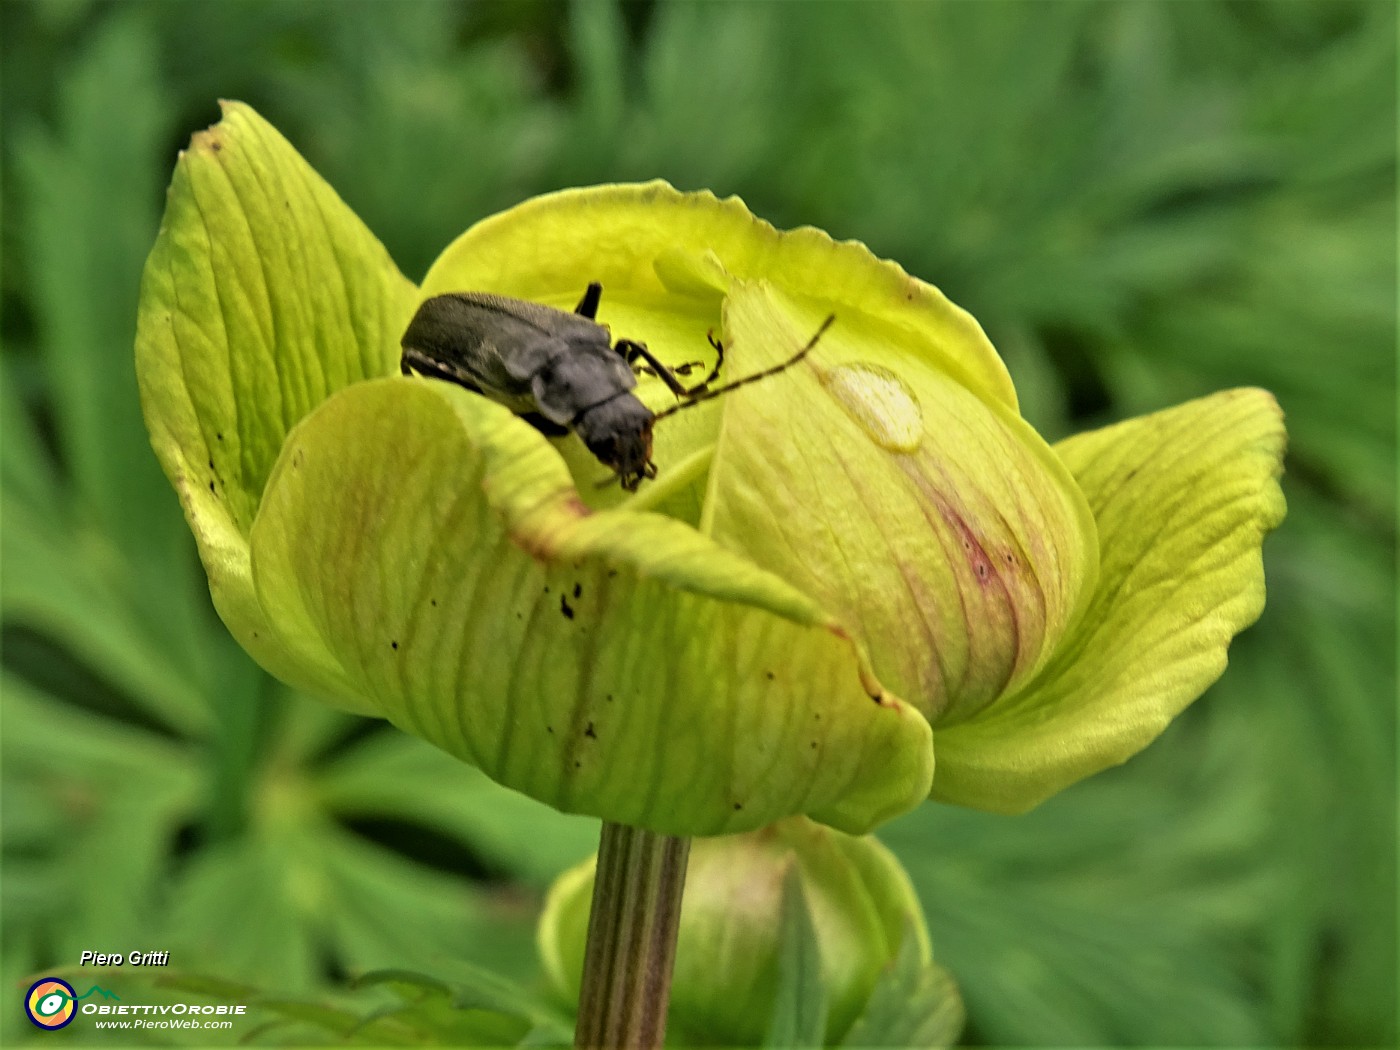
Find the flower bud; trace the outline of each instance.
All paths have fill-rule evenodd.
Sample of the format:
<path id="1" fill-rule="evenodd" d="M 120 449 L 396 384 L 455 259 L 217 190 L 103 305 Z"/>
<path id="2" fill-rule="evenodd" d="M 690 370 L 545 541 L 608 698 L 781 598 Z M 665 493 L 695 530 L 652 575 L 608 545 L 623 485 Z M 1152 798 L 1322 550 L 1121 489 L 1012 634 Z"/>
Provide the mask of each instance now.
<path id="1" fill-rule="evenodd" d="M 852 837 L 797 816 L 746 834 L 697 840 L 692 844 L 677 945 L 669 1025 L 673 1043 L 697 1045 L 761 1045 L 779 986 L 785 886 L 794 871 L 815 933 L 828 1005 L 827 1044 L 838 1042 L 860 1013 L 882 971 L 892 963 L 905 937 L 914 937 L 920 962 L 927 963 L 932 955 L 926 923 L 910 881 L 894 855 L 872 836 Z M 550 979 L 563 995 L 577 1001 L 593 884 L 594 862 L 590 860 L 562 875 L 551 890 L 539 928 L 539 949 Z"/>

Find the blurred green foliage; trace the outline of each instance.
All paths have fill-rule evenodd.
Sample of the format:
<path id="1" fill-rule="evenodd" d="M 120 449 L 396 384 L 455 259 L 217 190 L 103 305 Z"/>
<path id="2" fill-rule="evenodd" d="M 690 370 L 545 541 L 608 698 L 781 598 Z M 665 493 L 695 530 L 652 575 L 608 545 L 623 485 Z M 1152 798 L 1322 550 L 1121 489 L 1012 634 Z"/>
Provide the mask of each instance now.
<path id="1" fill-rule="evenodd" d="M 1289 521 L 1268 544 L 1269 611 L 1235 646 L 1227 676 L 1145 755 L 1014 820 L 926 805 L 883 833 L 911 871 L 928 911 L 939 958 L 959 978 L 970 1015 L 965 1040 L 981 1044 L 1394 1045 L 1396 1038 L 1395 526 L 1396 330 L 1396 12 L 1389 2 L 630 4 L 370 2 L 6 0 L 0 7 L 0 91 L 3 95 L 3 690 L 3 966 L 7 984 L 95 949 L 169 948 L 174 964 L 289 992 L 314 991 L 366 966 L 411 966 L 452 979 L 454 960 L 530 980 L 533 918 L 551 875 L 593 849 L 595 828 L 504 792 L 413 739 L 291 696 L 238 652 L 213 615 L 176 501 L 150 454 L 137 403 L 131 352 L 139 276 L 177 148 L 216 117 L 215 97 L 243 98 L 280 128 L 382 238 L 410 278 L 470 222 L 535 193 L 575 184 L 660 177 L 734 194 L 781 227 L 810 222 L 896 259 L 976 313 L 1009 362 L 1029 418 L 1052 437 L 1239 383 L 1270 387 L 1289 414 Z M 18 1010 L 3 1010 L 0 1042 L 22 1035 Z"/>

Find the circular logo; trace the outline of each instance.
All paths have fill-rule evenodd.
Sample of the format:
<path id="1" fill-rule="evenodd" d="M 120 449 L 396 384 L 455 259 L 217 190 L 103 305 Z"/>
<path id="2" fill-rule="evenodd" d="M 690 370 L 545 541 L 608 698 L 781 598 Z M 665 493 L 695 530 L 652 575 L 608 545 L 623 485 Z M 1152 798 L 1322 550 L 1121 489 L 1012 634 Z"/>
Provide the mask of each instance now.
<path id="1" fill-rule="evenodd" d="M 26 994 L 25 1003 L 26 1014 L 35 1025 L 45 1030 L 58 1030 L 70 1024 L 76 1013 L 76 993 L 72 986 L 62 979 L 50 977 L 35 982 Z"/>

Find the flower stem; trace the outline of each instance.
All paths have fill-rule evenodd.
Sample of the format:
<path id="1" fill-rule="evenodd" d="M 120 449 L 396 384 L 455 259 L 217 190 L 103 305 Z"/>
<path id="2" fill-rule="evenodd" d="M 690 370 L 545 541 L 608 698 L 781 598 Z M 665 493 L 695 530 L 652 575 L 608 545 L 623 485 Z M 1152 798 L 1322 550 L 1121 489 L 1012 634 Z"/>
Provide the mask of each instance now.
<path id="1" fill-rule="evenodd" d="M 681 904 L 690 839 L 667 836 L 624 825 L 603 823 L 583 970 L 575 1045 L 580 1050 L 649 1050 L 663 1046 Z"/>

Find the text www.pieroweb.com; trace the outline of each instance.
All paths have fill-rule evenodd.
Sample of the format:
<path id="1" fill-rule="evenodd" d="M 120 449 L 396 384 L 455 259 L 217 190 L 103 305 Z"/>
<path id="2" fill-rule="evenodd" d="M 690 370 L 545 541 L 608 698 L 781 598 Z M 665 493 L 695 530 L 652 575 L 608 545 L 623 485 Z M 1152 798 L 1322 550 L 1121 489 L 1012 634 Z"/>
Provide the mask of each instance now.
<path id="1" fill-rule="evenodd" d="M 94 1027 L 98 1029 L 185 1030 L 227 1030 L 233 1027 L 232 1015 L 244 1014 L 246 1007 L 242 1004 L 199 1005 L 189 1004 L 158 1005 L 152 1004 L 124 1004 L 120 1006 L 87 1004 L 82 1012 L 94 1015 Z M 112 1017 L 112 1015 L 134 1014 L 139 1016 L 129 1017 Z M 162 1014 L 174 1014 L 183 1016 L 157 1016 Z"/>

